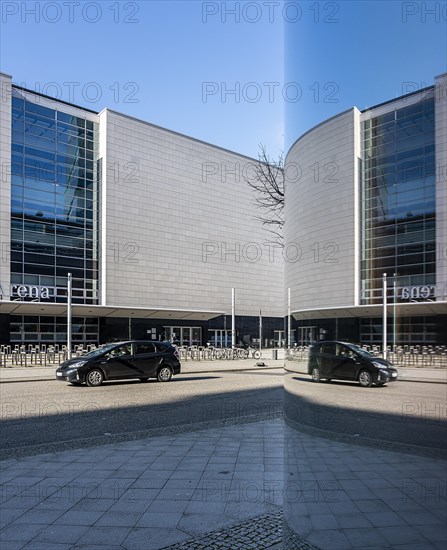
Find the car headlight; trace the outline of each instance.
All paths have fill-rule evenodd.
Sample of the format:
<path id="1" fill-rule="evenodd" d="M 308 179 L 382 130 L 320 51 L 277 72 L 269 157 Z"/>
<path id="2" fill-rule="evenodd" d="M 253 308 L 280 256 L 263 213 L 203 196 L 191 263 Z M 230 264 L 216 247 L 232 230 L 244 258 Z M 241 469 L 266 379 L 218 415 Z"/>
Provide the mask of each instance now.
<path id="1" fill-rule="evenodd" d="M 70 365 L 69 369 L 66 372 L 67 374 L 86 364 L 87 361 L 83 360 L 80 360 Z"/>
<path id="2" fill-rule="evenodd" d="M 373 361 L 373 365 L 378 368 L 381 369 L 386 370 L 389 368 L 385 365 L 384 365 L 381 363 Z"/>

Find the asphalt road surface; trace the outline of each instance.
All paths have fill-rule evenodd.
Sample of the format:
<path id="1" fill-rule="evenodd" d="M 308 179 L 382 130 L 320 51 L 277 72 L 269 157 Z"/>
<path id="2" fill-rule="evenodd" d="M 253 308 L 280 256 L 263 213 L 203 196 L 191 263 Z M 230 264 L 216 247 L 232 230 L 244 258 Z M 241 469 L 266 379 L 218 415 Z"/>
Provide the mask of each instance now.
<path id="1" fill-rule="evenodd" d="M 1 424 L 0 451 L 39 445 L 53 445 L 52 450 L 57 450 L 57 444 L 106 435 L 126 434 L 159 428 L 211 421 L 225 421 L 253 415 L 277 415 L 283 410 L 283 369 L 228 373 L 183 374 L 175 377 L 169 383 L 128 381 L 106 383 L 99 387 L 76 386 L 57 381 L 43 381 L 0 384 L 1 410 Z"/>
<path id="2" fill-rule="evenodd" d="M 107 383 L 98 388 L 79 387 L 56 381 L 43 381 L 0 384 L 1 410 L 0 454 L 14 457 L 14 450 L 40 452 L 46 449 L 32 450 L 31 446 L 48 445 L 54 451 L 74 441 L 79 447 L 90 438 L 117 436 L 127 436 L 148 430 L 171 428 L 190 430 L 198 423 L 218 421 L 243 421 L 244 417 L 256 415 L 273 418 L 285 408 L 288 417 L 303 425 L 328 432 L 389 442 L 422 446 L 429 449 L 447 450 L 447 385 L 415 382 L 396 382 L 383 387 L 362 388 L 356 383 L 343 382 L 313 383 L 308 376 L 291 373 L 284 375 L 282 369 L 230 372 L 179 375 L 168 383 L 131 381 Z"/>
<path id="3" fill-rule="evenodd" d="M 287 373 L 284 378 L 285 396 L 285 408 L 287 416 L 299 423 L 321 430 L 350 435 L 350 436 L 426 447 L 432 449 L 447 449 L 447 385 L 434 383 L 397 381 L 382 387 L 361 388 L 357 382 L 329 382 L 315 383 L 306 375 Z"/>

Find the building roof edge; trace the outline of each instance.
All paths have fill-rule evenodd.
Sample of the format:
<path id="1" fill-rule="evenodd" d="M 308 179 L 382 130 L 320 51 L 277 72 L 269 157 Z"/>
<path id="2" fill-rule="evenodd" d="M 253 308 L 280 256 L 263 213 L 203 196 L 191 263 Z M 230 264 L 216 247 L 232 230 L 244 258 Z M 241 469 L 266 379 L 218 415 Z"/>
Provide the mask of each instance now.
<path id="1" fill-rule="evenodd" d="M 218 149 L 225 151 L 229 153 L 237 155 L 255 162 L 259 162 L 259 160 L 249 156 L 232 150 L 203 140 L 168 128 L 163 127 L 158 125 L 121 112 L 108 108 L 104 108 L 100 113 L 107 112 L 112 113 L 117 115 L 123 117 L 145 124 L 157 129 L 165 131 L 170 133 L 193 141 Z"/>

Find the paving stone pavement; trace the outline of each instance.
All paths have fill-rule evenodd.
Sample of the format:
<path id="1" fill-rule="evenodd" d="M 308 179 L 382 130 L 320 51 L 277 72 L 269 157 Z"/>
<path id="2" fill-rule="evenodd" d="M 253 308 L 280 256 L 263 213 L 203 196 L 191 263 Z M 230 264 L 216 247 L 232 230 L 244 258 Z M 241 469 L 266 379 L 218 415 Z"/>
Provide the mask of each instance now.
<path id="1" fill-rule="evenodd" d="M 2 513 L 0 538 L 2 550 L 155 550 L 169 547 L 173 549 L 272 548 L 333 550 L 337 549 L 444 550 L 447 544 L 446 461 L 340 442 L 300 432 L 277 418 L 264 421 L 232 425 L 80 449 L 73 449 L 6 460 L 0 463 Z M 283 505 L 287 523 L 282 531 L 280 511 Z"/>
<path id="2" fill-rule="evenodd" d="M 165 550 L 208 550 L 212 549 L 221 550 L 234 550 L 238 549 L 251 550 L 261 550 L 276 547 L 281 544 L 282 538 L 282 526 L 283 516 L 281 511 L 277 513 L 265 515 L 237 525 L 233 527 L 209 533 L 203 536 L 196 537 L 181 543 L 165 547 Z"/>
<path id="3" fill-rule="evenodd" d="M 322 550 L 347 550 L 351 549 L 374 550 L 444 550 L 447 546 L 447 462 L 442 459 L 391 451 L 359 444 L 354 445 L 301 432 L 294 425 L 285 424 L 285 434 L 284 513 L 288 524 L 300 538 Z M 284 544 L 284 548 L 297 548 L 293 544 Z"/>
<path id="4" fill-rule="evenodd" d="M 114 550 L 118 548 L 128 550 L 153 550 L 186 541 L 212 531 L 225 529 L 262 515 L 277 514 L 282 504 L 283 438 L 282 419 L 236 425 L 81 449 L 77 449 L 4 460 L 1 464 L 1 496 L 2 504 L 0 542 L 2 550 L 22 549 L 49 550 Z M 271 545 L 278 541 L 276 533 Z"/>

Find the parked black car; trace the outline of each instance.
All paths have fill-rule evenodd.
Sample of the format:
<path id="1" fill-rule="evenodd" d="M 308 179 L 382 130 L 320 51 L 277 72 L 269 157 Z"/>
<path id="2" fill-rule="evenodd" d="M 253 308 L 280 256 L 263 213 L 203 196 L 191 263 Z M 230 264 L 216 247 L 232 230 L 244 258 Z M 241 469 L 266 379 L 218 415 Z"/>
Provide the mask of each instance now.
<path id="1" fill-rule="evenodd" d="M 397 370 L 386 360 L 376 357 L 355 344 L 335 341 L 321 341 L 312 345 L 309 351 L 308 372 L 316 383 L 325 378 L 328 382 L 332 379 L 358 381 L 361 386 L 368 387 L 373 384 L 382 385 L 397 380 Z"/>
<path id="2" fill-rule="evenodd" d="M 148 341 L 126 341 L 117 343 L 106 344 L 84 355 L 66 361 L 60 365 L 56 372 L 56 379 L 74 384 L 81 384 L 85 382 L 88 386 L 100 386 L 104 380 L 140 379 L 143 383 L 154 377 L 161 382 L 170 381 L 173 375 L 180 373 L 181 367 L 177 350 L 172 344 L 166 342 Z"/>

